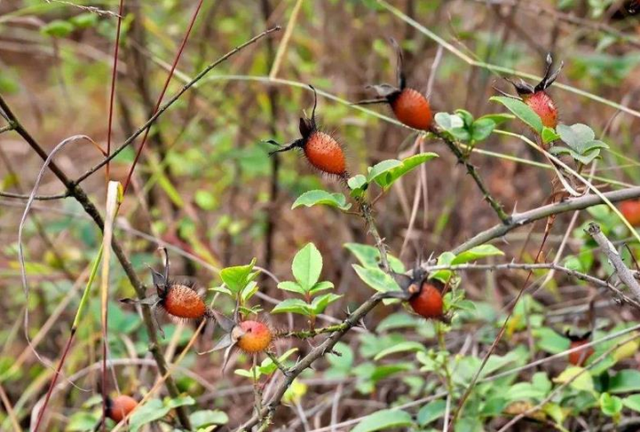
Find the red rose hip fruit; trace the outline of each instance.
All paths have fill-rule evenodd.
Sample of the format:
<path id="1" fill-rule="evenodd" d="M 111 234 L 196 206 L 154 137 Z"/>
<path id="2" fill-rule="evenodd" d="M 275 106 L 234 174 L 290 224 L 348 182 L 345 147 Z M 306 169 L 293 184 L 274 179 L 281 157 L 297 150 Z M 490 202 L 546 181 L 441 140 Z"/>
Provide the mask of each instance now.
<path id="1" fill-rule="evenodd" d="M 122 421 L 129 413 L 135 409 L 137 405 L 137 401 L 133 398 L 129 396 L 125 395 L 121 395 L 114 398 L 113 399 L 109 398 L 107 402 L 107 411 L 106 413 L 107 417 L 117 422 Z"/>

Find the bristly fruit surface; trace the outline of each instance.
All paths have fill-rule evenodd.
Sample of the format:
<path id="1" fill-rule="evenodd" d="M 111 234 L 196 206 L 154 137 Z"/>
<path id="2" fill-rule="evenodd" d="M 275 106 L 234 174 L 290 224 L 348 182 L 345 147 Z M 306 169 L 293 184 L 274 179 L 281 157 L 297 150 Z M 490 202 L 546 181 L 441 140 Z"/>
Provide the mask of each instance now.
<path id="1" fill-rule="evenodd" d="M 404 124 L 415 129 L 422 130 L 427 130 L 431 127 L 432 121 L 432 114 L 430 106 L 425 96 L 413 89 L 409 88 L 405 88 L 394 98 L 389 102 L 397 119 Z"/>
<path id="2" fill-rule="evenodd" d="M 519 96 L 525 104 L 531 108 L 541 119 L 543 125 L 547 127 L 554 128 L 558 125 L 558 110 L 553 100 L 546 91 L 555 81 L 563 67 L 563 63 L 554 71 L 552 71 L 553 59 L 549 53 L 546 58 L 546 68 L 544 76 L 540 82 L 535 87 L 528 83 L 522 80 L 516 82 L 508 80 L 515 88 Z"/>
<path id="3" fill-rule="evenodd" d="M 424 281 L 418 293 L 413 296 L 409 301 L 409 303 L 415 312 L 425 318 L 430 319 L 440 319 L 443 315 L 443 299 L 440 289 L 433 284 L 427 281 Z"/>
<path id="4" fill-rule="evenodd" d="M 314 103 L 311 118 L 300 118 L 299 129 L 301 137 L 289 145 L 283 146 L 272 140 L 266 141 L 282 148 L 271 152 L 270 154 L 289 151 L 296 148 L 302 149 L 305 157 L 312 166 L 324 173 L 337 176 L 343 179 L 348 179 L 348 174 L 346 168 L 346 159 L 341 145 L 330 135 L 324 132 L 319 131 L 316 121 L 315 115 L 317 104 L 317 93 L 313 86 L 308 86 L 313 90 L 314 96 Z"/>
<path id="5" fill-rule="evenodd" d="M 204 301 L 194 288 L 183 284 L 174 283 L 169 285 L 168 290 L 162 298 L 161 305 L 166 312 L 175 317 L 187 319 L 199 319 L 205 316 L 206 312 L 206 306 Z"/>
<path id="6" fill-rule="evenodd" d="M 429 101 L 423 94 L 412 88 L 406 87 L 406 74 L 404 70 L 403 56 L 402 51 L 395 40 L 391 37 L 390 42 L 396 51 L 397 55 L 396 73 L 397 77 L 397 87 L 387 84 L 383 84 L 371 86 L 376 92 L 379 98 L 358 102 L 358 104 L 369 104 L 386 103 L 390 106 L 396 118 L 402 123 L 414 129 L 429 131 L 433 123 L 433 116 Z"/>
<path id="7" fill-rule="evenodd" d="M 107 404 L 107 409 L 106 416 L 116 422 L 122 421 L 129 413 L 135 409 L 137 405 L 137 401 L 133 398 L 127 395 L 120 395 L 112 399 L 108 397 Z"/>
<path id="8" fill-rule="evenodd" d="M 274 335 L 267 325 L 259 321 L 246 320 L 240 323 L 239 326 L 243 333 L 239 337 L 237 343 L 239 348 L 248 353 L 255 353 L 265 351 L 271 344 Z"/>
<path id="9" fill-rule="evenodd" d="M 341 147 L 333 137 L 323 132 L 316 131 L 308 138 L 303 148 L 304 154 L 311 165 L 323 172 L 334 175 L 344 176 L 346 172 L 346 163 L 344 153 Z"/>

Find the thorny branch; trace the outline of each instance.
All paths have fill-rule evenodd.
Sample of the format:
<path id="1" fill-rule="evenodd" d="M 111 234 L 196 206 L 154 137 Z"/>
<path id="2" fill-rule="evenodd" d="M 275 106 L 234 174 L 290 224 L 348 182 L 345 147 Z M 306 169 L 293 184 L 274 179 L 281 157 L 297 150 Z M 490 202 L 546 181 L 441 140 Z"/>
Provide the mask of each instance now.
<path id="1" fill-rule="evenodd" d="M 613 266 L 619 278 L 632 292 L 635 297 L 640 300 L 640 286 L 632 273 L 623 262 L 621 257 L 606 236 L 602 232 L 600 226 L 592 222 L 589 225 L 586 231 L 596 242 L 607 256 L 608 260 Z"/>
<path id="2" fill-rule="evenodd" d="M 547 217 L 576 210 L 581 210 L 604 203 L 602 199 L 596 195 L 590 194 L 582 197 L 569 199 L 560 203 L 547 205 L 522 213 L 516 213 L 511 216 L 511 221 L 507 224 L 498 224 L 491 228 L 476 235 L 472 238 L 461 245 L 450 251 L 455 254 L 459 254 L 472 248 L 503 236 L 509 232 L 517 228 Z M 632 187 L 626 189 L 605 193 L 602 195 L 613 203 L 640 197 L 640 187 Z"/>
<path id="3" fill-rule="evenodd" d="M 468 173 L 473 179 L 482 193 L 484 198 L 491 206 L 499 218 L 502 222 L 502 226 L 508 226 L 511 222 L 511 217 L 504 211 L 503 207 L 491 194 L 481 178 L 475 166 L 469 162 L 456 143 L 452 140 L 444 133 L 434 127 L 430 132 L 435 136 L 444 142 L 451 151 L 456 157 L 459 163 L 464 165 Z"/>
<path id="4" fill-rule="evenodd" d="M 385 298 L 385 293 L 376 293 L 340 324 L 330 327 L 333 333 L 299 362 L 296 366 L 285 373 L 285 378 L 278 386 L 274 394 L 257 415 L 253 417 L 237 430 L 246 431 L 261 423 L 260 431 L 267 428 L 284 394 L 295 378 L 319 358 L 330 352 L 338 341 Z M 548 205 L 520 214 L 514 214 L 508 224 L 501 224 L 477 236 L 455 249 L 453 253 L 459 253 L 504 234 L 516 228 L 553 215 L 583 209 L 604 203 L 600 197 L 593 195 L 572 199 L 558 204 Z M 452 266 L 431 266 L 423 262 L 423 267 L 429 271 L 442 269 L 461 270 L 481 270 L 488 271 L 512 269 L 522 269 L 526 270 L 547 269 L 562 272 L 576 278 L 610 290 L 620 299 L 636 308 L 640 308 L 640 302 L 626 296 L 612 284 L 592 276 L 555 264 L 531 264 L 511 263 L 492 265 L 478 265 L 468 264 Z M 361 208 L 362 214 L 380 252 L 382 265 L 389 271 L 387 255 L 384 243 L 376 228 L 370 207 L 363 203 Z M 640 197 L 640 187 L 636 187 L 604 194 L 606 198 L 613 202 Z M 281 335 L 305 338 L 315 336 L 315 334 L 295 332 Z M 325 333 L 318 329 L 315 333 Z"/>

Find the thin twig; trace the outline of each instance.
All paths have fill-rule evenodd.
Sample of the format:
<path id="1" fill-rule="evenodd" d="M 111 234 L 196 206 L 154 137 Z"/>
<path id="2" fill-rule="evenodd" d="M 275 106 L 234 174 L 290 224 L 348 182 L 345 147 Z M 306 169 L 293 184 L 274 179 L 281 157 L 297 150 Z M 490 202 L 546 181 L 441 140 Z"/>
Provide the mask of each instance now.
<path id="1" fill-rule="evenodd" d="M 607 256 L 608 260 L 613 266 L 619 278 L 632 292 L 637 299 L 640 300 L 640 286 L 632 273 L 623 262 L 619 254 L 605 235 L 603 234 L 599 225 L 591 222 L 586 230 L 586 231 L 596 242 Z"/>
<path id="2" fill-rule="evenodd" d="M 75 181 L 74 184 L 79 184 L 113 159 L 132 143 L 140 135 L 144 132 L 171 106 L 188 90 L 209 73 L 209 72 L 220 64 L 246 47 L 254 43 L 273 32 L 280 30 L 280 26 L 276 26 L 263 32 L 235 48 L 209 65 L 204 69 L 189 82 L 185 85 L 170 99 L 166 103 L 160 107 L 154 115 L 150 117 L 148 121 L 128 138 L 109 156 L 88 170 Z"/>
<path id="3" fill-rule="evenodd" d="M 31 199 L 39 201 L 50 201 L 62 199 L 72 196 L 69 192 L 65 192 L 65 193 L 53 195 L 36 195 Z M 7 192 L 0 192 L 0 196 L 3 197 L 15 199 L 28 200 L 31 198 L 30 195 Z"/>
<path id="4" fill-rule="evenodd" d="M 48 161 L 49 156 L 43 148 L 29 133 L 21 124 L 4 99 L 0 95 L 0 106 L 5 114 L 15 125 L 15 130 L 43 160 L 49 162 L 48 167 L 65 186 L 69 192 L 90 216 L 101 231 L 104 229 L 104 222 L 99 212 L 81 187 L 73 183 L 59 167 L 52 161 Z M 146 296 L 146 287 L 138 277 L 136 272 L 117 239 L 114 237 L 112 243 L 113 250 L 140 300 Z M 150 340 L 150 349 L 158 365 L 159 370 L 165 375 L 167 369 L 167 363 L 159 350 L 152 348 L 157 347 L 157 338 L 155 326 L 148 306 L 144 306 L 142 310 L 144 323 Z M 178 397 L 180 393 L 172 377 L 168 377 L 166 381 L 167 390 L 172 397 Z M 182 407 L 177 407 L 177 412 L 180 418 L 188 419 L 185 427 L 189 426 L 188 417 Z M 67 353 L 74 335 L 73 331 L 69 337 L 63 356 Z M 63 363 L 62 357 L 59 365 Z"/>
<path id="5" fill-rule="evenodd" d="M 571 384 L 585 373 L 600 363 L 612 353 L 622 346 L 640 337 L 639 335 L 634 335 L 629 337 L 606 350 L 606 351 L 592 361 L 592 362 L 559 386 L 538 404 L 524 411 L 516 416 L 501 428 L 497 432 L 505 432 L 519 421 L 529 415 L 539 410 L 547 403 L 555 397 L 565 388 Z"/>

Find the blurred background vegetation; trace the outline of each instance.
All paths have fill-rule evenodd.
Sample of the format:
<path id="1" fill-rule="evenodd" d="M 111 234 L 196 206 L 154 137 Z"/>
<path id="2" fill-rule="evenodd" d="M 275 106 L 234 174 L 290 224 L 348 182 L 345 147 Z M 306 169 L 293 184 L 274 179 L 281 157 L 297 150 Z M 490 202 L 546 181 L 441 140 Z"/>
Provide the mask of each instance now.
<path id="1" fill-rule="evenodd" d="M 247 48 L 208 75 L 162 116 L 154 127 L 119 214 L 116 233 L 141 276 L 149 284 L 147 265 L 158 266 L 157 245 L 169 246 L 174 274 L 195 280 L 202 289 L 220 286 L 219 269 L 252 261 L 283 280 L 290 278 L 291 259 L 304 244 L 314 242 L 324 257 L 322 280 L 332 281 L 343 298 L 326 312 L 340 320 L 372 294 L 350 267 L 355 261 L 344 243 L 371 243 L 360 219 L 322 207 L 289 210 L 298 195 L 312 189 L 341 190 L 341 183 L 320 175 L 293 152 L 270 158 L 266 138 L 288 143 L 298 137 L 298 119 L 304 110 L 310 115 L 313 99 L 307 83 L 337 98 L 319 97 L 317 116 L 324 130 L 334 132 L 346 150 L 350 173 L 358 173 L 380 161 L 415 154 L 417 143 L 409 130 L 348 105 L 371 96 L 365 85 L 395 81 L 395 56 L 387 38 L 394 37 L 404 47 L 410 86 L 428 92 L 434 112 L 464 108 L 477 117 L 502 110 L 488 99 L 499 89 L 514 93 L 498 73 L 468 64 L 410 22 L 414 20 L 472 59 L 541 76 L 547 51 L 566 64 L 558 82 L 640 111 L 640 24 L 627 2 L 612 0 L 574 0 L 523 2 L 516 0 L 390 0 L 407 18 L 396 17 L 384 3 L 368 0 L 280 0 L 240 1 L 206 0 L 167 94 L 172 95 L 206 65 L 271 25 L 282 24 L 283 31 Z M 86 134 L 102 145 L 106 142 L 109 88 L 116 24 L 116 1 L 7 0 L 0 2 L 0 92 L 33 136 L 49 151 L 70 134 Z M 53 372 L 29 351 L 21 331 L 24 308 L 30 308 L 29 332 L 45 362 L 56 362 L 65 343 L 90 266 L 100 246 L 101 234 L 73 199 L 37 202 L 24 230 L 31 295 L 26 305 L 17 262 L 17 230 L 25 202 L 0 196 L 0 307 L 0 385 L 26 431 L 34 405 L 44 394 Z M 368 333 L 351 333 L 341 346 L 342 357 L 331 356 L 303 375 L 300 401 L 293 397 L 277 422 L 290 430 L 314 429 L 331 423 L 333 396 L 338 385 L 342 399 L 333 422 L 358 418 L 376 410 L 420 399 L 436 387 L 414 361 L 396 362 L 379 371 L 373 355 L 401 340 L 418 340 L 435 346 L 433 325 L 415 319 L 398 308 L 379 308 L 367 317 Z M 418 259 L 438 255 L 499 222 L 469 177 L 442 143 L 426 140 L 421 150 L 440 154 L 422 173 L 404 178 L 376 206 L 376 222 L 391 251 L 409 267 Z M 193 11 L 196 2 L 126 0 L 117 84 L 113 145 L 119 145 L 149 118 Z M 610 146 L 594 170 L 601 191 L 639 184 L 640 120 L 599 101 L 554 86 L 550 91 L 566 124 L 586 123 Z M 543 158 L 518 140 L 493 134 L 470 155 L 493 194 L 511 213 L 541 206 L 550 195 L 552 174 Z M 218 421 L 233 429 L 252 414 L 252 381 L 220 370 L 221 354 L 199 356 L 191 350 L 175 375 L 180 389 L 193 397 L 198 409 L 217 410 Z M 516 325 L 500 347 L 500 354 L 528 349 L 526 327 L 537 326 L 542 342 L 527 360 L 558 348 L 543 345 L 577 322 L 584 323 L 589 297 L 596 289 L 559 276 L 523 304 L 523 317 L 532 311 L 536 321 Z M 111 358 L 123 360 L 116 370 L 120 391 L 140 395 L 153 384 L 155 369 L 147 353 L 148 337 L 135 310 L 116 303 L 134 292 L 119 265 L 112 264 L 109 347 Z M 455 354 L 467 342 L 476 356 L 495 336 L 499 310 L 519 291 L 525 273 L 465 274 L 462 287 L 475 304 L 475 315 L 448 335 L 449 350 Z M 76 388 L 62 378 L 63 389 L 52 398 L 48 430 L 86 430 L 99 416 L 98 368 L 76 379 Z M 595 218 L 613 241 L 629 240 L 629 232 L 605 207 L 580 213 L 561 260 L 605 279 L 610 269 L 580 227 Z M 24 194 L 29 193 L 42 162 L 16 133 L 0 134 L 0 190 Z M 64 368 L 67 377 L 100 361 L 100 301 L 95 293 Z M 518 229 L 497 244 L 509 259 L 532 261 L 542 239 L 543 222 L 532 231 Z M 101 160 L 102 154 L 86 142 L 68 146 L 55 161 L 73 179 Z M 608 333 L 633 325 L 639 314 L 603 299 L 597 307 L 599 324 Z M 186 345 L 196 325 L 163 319 L 167 336 L 161 345 L 169 358 Z M 123 182 L 140 143 L 123 151 L 111 164 L 111 178 Z M 102 210 L 106 192 L 104 171 L 97 172 L 82 184 Z M 564 426 L 579 431 L 579 416 L 606 426 L 612 419 L 584 409 Z M 572 215 L 559 216 L 548 243 L 552 249 L 561 242 Z M 64 193 L 62 184 L 47 172 L 38 194 Z M 284 297 L 270 277 L 261 277 L 259 291 L 277 300 Z M 293 31 L 277 68 L 272 68 L 287 26 Z M 262 316 L 276 329 L 288 328 L 284 315 Z M 212 347 L 212 329 L 206 329 L 194 351 Z M 228 370 L 250 366 L 250 359 L 239 355 Z M 12 429 L 6 410 L 0 409 L 0 430 Z M 624 361 L 628 370 L 638 369 L 635 353 Z M 561 359 L 547 368 L 551 376 L 565 366 Z M 528 135 L 529 131 L 514 121 L 507 129 Z M 390 117 L 388 107 L 374 107 L 375 111 Z M 311 348 L 304 342 L 296 344 L 302 354 Z M 415 199 L 418 182 L 428 186 Z M 488 413 L 484 423 L 488 431 L 494 416 Z M 465 343 L 466 332 L 482 330 Z M 627 407 L 624 418 L 638 418 Z"/>

